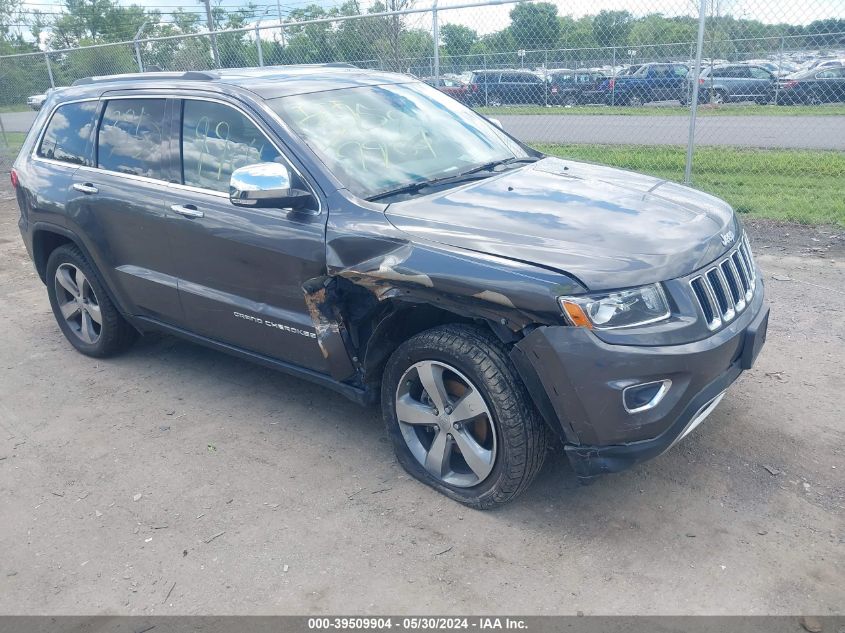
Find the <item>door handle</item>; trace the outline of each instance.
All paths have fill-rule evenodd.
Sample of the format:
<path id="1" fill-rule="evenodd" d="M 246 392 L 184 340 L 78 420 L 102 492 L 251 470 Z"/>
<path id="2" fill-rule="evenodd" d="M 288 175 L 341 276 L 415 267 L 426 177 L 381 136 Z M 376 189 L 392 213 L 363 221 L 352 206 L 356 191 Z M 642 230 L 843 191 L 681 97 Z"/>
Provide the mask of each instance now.
<path id="1" fill-rule="evenodd" d="M 185 217 L 192 218 L 200 218 L 204 217 L 204 213 L 202 211 L 198 210 L 196 206 L 192 205 L 181 205 L 175 204 L 170 206 L 171 210 Z"/>
<path id="2" fill-rule="evenodd" d="M 98 193 L 98 188 L 91 183 L 74 183 L 71 187 L 75 190 L 87 194 L 94 194 Z"/>

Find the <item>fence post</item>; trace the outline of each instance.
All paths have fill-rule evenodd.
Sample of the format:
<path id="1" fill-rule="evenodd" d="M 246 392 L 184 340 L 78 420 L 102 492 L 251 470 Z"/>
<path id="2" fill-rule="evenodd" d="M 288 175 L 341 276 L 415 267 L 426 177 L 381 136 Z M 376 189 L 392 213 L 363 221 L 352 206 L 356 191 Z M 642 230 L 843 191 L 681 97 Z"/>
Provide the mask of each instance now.
<path id="1" fill-rule="evenodd" d="M 777 105 L 779 100 L 779 93 L 780 79 L 782 75 L 783 67 L 783 60 L 785 41 L 784 35 L 781 35 L 780 41 L 780 45 L 778 61 L 778 75 L 777 80 L 775 84 L 774 104 Z"/>
<path id="2" fill-rule="evenodd" d="M 255 34 L 257 51 L 258 61 L 259 66 L 262 67 L 264 66 L 263 53 L 260 35 L 259 25 L 260 24 L 256 23 L 255 28 Z"/>
<path id="3" fill-rule="evenodd" d="M 439 42 L 439 24 L 438 15 L 437 0 L 434 0 L 432 7 L 432 28 L 434 44 L 433 45 L 433 57 L 435 86 L 439 85 L 440 71 Z"/>
<path id="4" fill-rule="evenodd" d="M 218 48 L 215 28 L 210 1 L 211 0 L 202 0 L 203 4 L 204 4 L 211 43 L 211 48 L 212 56 L 215 68 L 220 68 L 222 67 Z"/>
<path id="5" fill-rule="evenodd" d="M 55 83 L 53 74 L 51 64 L 49 57 L 49 53 L 45 51 L 44 53 L 46 64 L 47 69 L 49 77 L 50 83 L 51 88 L 55 88 Z"/>
<path id="6" fill-rule="evenodd" d="M 139 40 L 147 24 L 146 20 L 140 27 L 136 33 L 133 39 L 134 46 L 137 64 L 138 64 L 139 72 L 144 73 L 144 68 L 140 48 Z"/>
<path id="7" fill-rule="evenodd" d="M 688 141 L 685 165 L 684 180 L 684 184 L 691 185 L 692 165 L 695 137 L 695 129 L 697 112 L 699 89 L 699 80 L 703 47 L 706 15 L 706 6 L 707 0 L 701 0 L 699 10 L 700 11 L 698 29 L 696 54 L 693 77 L 693 86 L 692 90 Z"/>
<path id="8" fill-rule="evenodd" d="M 488 81 L 487 74 L 485 71 L 484 78 L 484 105 L 488 107 Z M 486 72 L 487 68 L 487 57 L 486 52 L 483 55 L 483 68 Z"/>
<path id="9" fill-rule="evenodd" d="M 616 51 L 616 46 L 613 46 L 612 51 L 612 69 L 611 71 L 613 79 L 613 83 L 611 85 L 611 106 L 615 106 L 615 77 L 617 76 L 616 63 L 617 52 Z"/>

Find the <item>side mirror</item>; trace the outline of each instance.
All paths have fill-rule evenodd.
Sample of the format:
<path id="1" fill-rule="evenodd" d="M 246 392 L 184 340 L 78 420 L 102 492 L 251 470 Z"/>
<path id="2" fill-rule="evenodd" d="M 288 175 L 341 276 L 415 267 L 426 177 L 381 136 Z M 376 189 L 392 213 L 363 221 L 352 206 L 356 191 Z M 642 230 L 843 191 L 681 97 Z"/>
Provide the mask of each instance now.
<path id="1" fill-rule="evenodd" d="M 237 206 L 259 208 L 289 208 L 298 209 L 307 205 L 312 199 L 311 193 L 305 190 L 292 187 L 291 173 L 287 166 L 273 162 L 266 162 L 244 166 L 233 171 L 230 178 L 230 191 L 229 195 L 231 203 Z"/>
<path id="2" fill-rule="evenodd" d="M 488 120 L 496 126 L 501 129 L 503 129 L 503 126 L 500 120 L 496 118 L 490 117 L 488 117 Z"/>

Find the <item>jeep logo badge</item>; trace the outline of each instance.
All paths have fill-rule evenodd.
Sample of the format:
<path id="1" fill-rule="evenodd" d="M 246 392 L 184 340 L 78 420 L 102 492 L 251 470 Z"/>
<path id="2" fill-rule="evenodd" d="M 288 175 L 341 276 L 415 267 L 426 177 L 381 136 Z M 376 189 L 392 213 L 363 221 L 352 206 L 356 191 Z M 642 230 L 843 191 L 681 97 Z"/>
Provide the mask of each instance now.
<path id="1" fill-rule="evenodd" d="M 720 238 L 723 246 L 726 246 L 733 242 L 734 238 L 734 231 L 729 231 L 724 233 L 720 234 Z"/>

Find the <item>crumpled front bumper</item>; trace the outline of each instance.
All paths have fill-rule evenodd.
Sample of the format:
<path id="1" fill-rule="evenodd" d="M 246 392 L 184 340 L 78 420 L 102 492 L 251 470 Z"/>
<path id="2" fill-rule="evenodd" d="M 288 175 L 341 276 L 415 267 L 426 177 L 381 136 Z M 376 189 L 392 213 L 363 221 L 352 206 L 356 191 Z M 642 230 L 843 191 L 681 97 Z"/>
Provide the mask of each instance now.
<path id="1" fill-rule="evenodd" d="M 559 326 L 537 328 L 514 347 L 511 356 L 540 412 L 564 442 L 566 452 L 578 476 L 587 479 L 603 473 L 616 472 L 661 454 L 703 420 L 723 393 L 745 369 L 750 367 L 765 340 L 769 309 L 763 298 L 763 292 L 758 292 L 747 309 L 730 324 L 706 339 L 682 345 L 652 346 L 611 345 L 602 341 L 592 331 L 582 328 Z M 629 414 L 623 403 L 623 389 L 633 385 L 667 379 L 673 382 L 662 400 L 653 409 Z"/>

